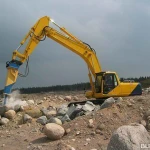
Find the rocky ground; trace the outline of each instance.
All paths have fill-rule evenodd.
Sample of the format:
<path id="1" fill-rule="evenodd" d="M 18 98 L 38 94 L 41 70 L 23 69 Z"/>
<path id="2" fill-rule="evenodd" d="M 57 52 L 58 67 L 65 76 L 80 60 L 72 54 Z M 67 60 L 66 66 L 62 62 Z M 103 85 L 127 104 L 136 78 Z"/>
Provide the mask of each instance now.
<path id="1" fill-rule="evenodd" d="M 70 108 L 66 107 L 69 102 L 85 100 L 84 92 L 80 92 L 66 92 L 52 93 L 26 94 L 21 94 L 15 93 L 5 109 L 3 113 L 2 109 L 0 109 L 1 116 L 0 123 L 0 150 L 66 150 L 106 150 L 111 137 L 114 132 L 120 127 L 124 125 L 129 125 L 132 123 L 142 124 L 145 128 L 141 130 L 145 130 L 144 137 L 148 133 L 150 136 L 150 94 L 144 94 L 141 96 L 128 97 L 115 99 L 109 99 L 105 105 L 101 106 L 96 106 L 90 103 L 83 107 L 79 105 L 78 107 L 70 106 Z M 147 139 L 150 145 L 150 142 L 149 136 Z"/>

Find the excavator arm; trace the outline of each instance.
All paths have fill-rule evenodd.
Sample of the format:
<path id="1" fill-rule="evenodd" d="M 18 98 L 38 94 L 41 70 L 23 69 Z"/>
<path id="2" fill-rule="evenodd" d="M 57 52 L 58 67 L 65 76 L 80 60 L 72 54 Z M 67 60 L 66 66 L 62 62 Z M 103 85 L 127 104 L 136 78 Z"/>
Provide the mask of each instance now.
<path id="1" fill-rule="evenodd" d="M 18 75 L 18 69 L 26 60 L 28 64 L 28 59 L 31 54 L 39 43 L 40 41 L 44 41 L 46 37 L 48 37 L 58 43 L 75 53 L 81 57 L 86 62 L 89 72 L 89 77 L 92 90 L 93 94 L 95 90 L 94 87 L 92 77 L 96 78 L 96 73 L 97 73 L 101 72 L 101 68 L 95 52 L 89 45 L 83 42 L 74 36 L 65 29 L 56 24 L 53 20 L 46 16 L 38 20 L 34 26 L 33 26 L 25 37 L 21 42 L 18 48 L 13 52 L 12 59 L 9 63 L 8 61 L 6 66 L 8 70 L 7 75 L 6 82 L 4 90 L 4 104 L 6 104 L 7 100 L 8 97 L 11 92 L 12 87 L 15 83 L 17 79 Z M 22 45 L 26 43 L 27 41 L 27 44 L 22 54 L 21 52 L 20 54 L 19 50 Z M 53 23 L 61 30 L 59 31 L 49 26 L 50 23 Z"/>

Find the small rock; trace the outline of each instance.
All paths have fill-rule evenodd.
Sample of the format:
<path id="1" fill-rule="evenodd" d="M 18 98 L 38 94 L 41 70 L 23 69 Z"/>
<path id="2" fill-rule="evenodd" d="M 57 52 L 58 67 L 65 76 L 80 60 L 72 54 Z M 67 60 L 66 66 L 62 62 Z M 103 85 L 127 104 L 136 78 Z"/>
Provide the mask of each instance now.
<path id="1" fill-rule="evenodd" d="M 79 99 L 76 95 L 75 97 L 74 95 L 73 100 L 78 101 Z"/>
<path id="2" fill-rule="evenodd" d="M 145 120 L 141 120 L 140 124 L 141 123 L 145 128 L 146 126 L 146 121 Z"/>
<path id="3" fill-rule="evenodd" d="M 141 111 L 143 111 L 143 108 L 141 107 L 138 109 Z"/>
<path id="4" fill-rule="evenodd" d="M 145 99 L 141 98 L 138 98 L 137 101 L 139 102 L 141 102 Z"/>
<path id="5" fill-rule="evenodd" d="M 76 135 L 78 135 L 82 132 L 78 131 L 77 130 Z"/>
<path id="6" fill-rule="evenodd" d="M 62 121 L 60 119 L 52 117 L 53 118 L 51 118 L 46 122 L 49 123 L 55 123 L 59 125 L 62 125 Z"/>
<path id="7" fill-rule="evenodd" d="M 52 140 L 57 140 L 61 139 L 65 132 L 64 128 L 61 126 L 54 123 L 49 123 L 44 126 L 44 130 L 43 131 L 48 138 Z"/>
<path id="8" fill-rule="evenodd" d="M 34 100 L 29 100 L 26 102 L 30 105 L 34 105 Z"/>
<path id="9" fill-rule="evenodd" d="M 88 123 L 88 127 L 91 128 L 95 127 L 94 126 L 93 121 L 93 119 L 90 119 Z"/>
<path id="10" fill-rule="evenodd" d="M 150 116 L 149 117 L 148 115 L 147 120 L 150 120 Z"/>
<path id="11" fill-rule="evenodd" d="M 4 125 L 8 123 L 9 121 L 9 119 L 2 117 L 0 120 L 0 125 Z"/>
<path id="12" fill-rule="evenodd" d="M 99 124 L 97 127 L 97 129 L 102 130 L 106 129 L 105 128 L 105 124 L 101 123 L 103 124 Z"/>
<path id="13" fill-rule="evenodd" d="M 63 117 L 64 116 L 57 116 L 57 118 L 61 120 Z"/>
<path id="14" fill-rule="evenodd" d="M 42 150 L 43 149 L 42 146 L 38 145 L 40 146 L 37 146 L 37 150 Z"/>
<path id="15" fill-rule="evenodd" d="M 65 96 L 64 100 L 65 99 L 67 101 L 71 101 L 72 97 L 71 99 L 71 96 Z"/>
<path id="16" fill-rule="evenodd" d="M 57 150 L 75 150 L 75 148 L 71 146 L 61 142 L 58 144 Z"/>
<path id="17" fill-rule="evenodd" d="M 41 100 L 37 102 L 38 105 L 43 103 L 45 101 Z"/>
<path id="18" fill-rule="evenodd" d="M 25 105 L 27 106 L 20 106 L 20 111 L 24 111 L 28 109 L 29 109 L 29 105 Z"/>
<path id="19" fill-rule="evenodd" d="M 132 99 L 130 99 L 130 102 L 133 104 L 135 104 L 135 101 Z"/>
<path id="20" fill-rule="evenodd" d="M 86 146 L 90 143 L 85 143 L 84 146 Z"/>
<path id="21" fill-rule="evenodd" d="M 49 120 L 52 116 L 56 116 L 57 113 L 56 110 L 49 110 L 51 111 L 47 111 L 46 116 Z"/>
<path id="22" fill-rule="evenodd" d="M 93 110 L 96 111 L 100 110 L 100 105 L 96 105 L 95 109 Z"/>
<path id="23" fill-rule="evenodd" d="M 47 108 L 41 108 L 41 113 L 42 111 L 43 115 L 47 116 L 46 115 L 48 111 Z"/>
<path id="24" fill-rule="evenodd" d="M 97 129 L 96 128 L 96 132 L 95 130 L 96 134 L 100 134 L 101 132 L 101 130 Z"/>
<path id="25" fill-rule="evenodd" d="M 130 107 L 134 105 L 129 102 L 127 102 L 127 106 Z"/>
<path id="26" fill-rule="evenodd" d="M 63 116 L 67 113 L 68 109 L 68 106 L 65 104 L 63 105 L 59 108 L 58 107 L 57 114 L 58 115 Z"/>
<path id="27" fill-rule="evenodd" d="M 144 114 L 142 113 L 140 113 L 140 115 L 143 119 Z"/>
<path id="28" fill-rule="evenodd" d="M 16 113 L 14 110 L 7 110 L 9 111 L 5 112 L 5 117 L 9 119 L 13 119 L 15 117 Z"/>
<path id="29" fill-rule="evenodd" d="M 38 118 L 36 122 L 41 124 L 44 125 L 47 123 L 47 119 L 46 116 L 42 116 Z"/>
<path id="30" fill-rule="evenodd" d="M 149 110 L 145 112 L 144 116 L 146 119 L 149 115 L 150 117 L 150 108 Z"/>
<path id="31" fill-rule="evenodd" d="M 14 106 L 14 111 L 18 112 L 19 111 L 21 106 L 18 104 Z"/>
<path id="32" fill-rule="evenodd" d="M 66 135 L 67 134 L 71 132 L 71 129 L 69 128 L 65 130 Z"/>
<path id="33" fill-rule="evenodd" d="M 95 136 L 96 134 L 95 130 L 94 132 L 93 130 L 90 134 L 90 135 Z"/>
<path id="34" fill-rule="evenodd" d="M 23 121 L 24 119 L 24 123 L 28 123 L 26 122 L 31 123 L 32 121 L 32 117 L 27 114 L 24 114 Z"/>
<path id="35" fill-rule="evenodd" d="M 87 138 L 86 141 L 91 141 L 91 139 L 89 138 Z"/>
<path id="36" fill-rule="evenodd" d="M 107 140 L 109 138 L 105 136 L 104 139 L 105 140 Z"/>
<path id="37" fill-rule="evenodd" d="M 117 104 L 118 102 L 122 102 L 124 100 L 122 99 L 124 98 L 120 97 L 116 100 Z"/>
<path id="38" fill-rule="evenodd" d="M 57 98 L 60 100 L 65 100 L 60 96 Z"/>
<path id="39" fill-rule="evenodd" d="M 150 129 L 150 123 L 148 123 L 147 126 L 148 132 Z"/>
<path id="40" fill-rule="evenodd" d="M 67 114 L 65 116 L 61 118 L 62 123 L 66 122 L 67 120 L 67 122 L 71 121 L 71 120 Z"/>
<path id="41" fill-rule="evenodd" d="M 47 98 L 45 97 L 42 98 L 45 100 L 47 100 Z"/>

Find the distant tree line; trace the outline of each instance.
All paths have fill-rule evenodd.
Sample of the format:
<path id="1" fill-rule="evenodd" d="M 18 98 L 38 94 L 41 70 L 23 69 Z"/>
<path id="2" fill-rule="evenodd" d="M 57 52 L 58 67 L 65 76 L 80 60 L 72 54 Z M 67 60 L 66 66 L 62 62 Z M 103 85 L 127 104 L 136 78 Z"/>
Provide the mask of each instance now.
<path id="1" fill-rule="evenodd" d="M 90 85 L 90 83 L 88 82 L 86 83 L 81 83 L 69 85 L 60 85 L 45 87 L 34 87 L 22 88 L 18 88 L 19 91 L 20 89 L 20 92 L 26 94 L 35 93 L 48 92 L 67 91 L 74 91 L 89 90 L 91 88 Z M 0 94 L 4 93 L 3 92 L 3 90 L 0 90 Z M 15 89 L 11 90 L 13 91 L 17 89 Z"/>
<path id="2" fill-rule="evenodd" d="M 69 85 L 60 85 L 45 87 L 33 87 L 23 88 L 19 88 L 20 92 L 26 94 L 35 93 L 48 92 L 63 91 L 74 91 L 89 90 L 91 89 L 90 83 L 88 82 L 84 83 L 81 83 Z M 135 82 L 139 82 L 141 83 L 143 88 L 149 87 L 150 85 L 150 76 L 145 76 L 147 77 L 131 78 L 120 78 L 120 81 L 129 80 L 134 80 Z M 3 90 L 0 90 L 0 94 L 4 93 L 3 92 Z M 14 89 L 11 91 L 15 90 L 17 89 Z"/>
<path id="3" fill-rule="evenodd" d="M 26 93 L 24 94 L 29 93 L 33 93 L 48 92 L 63 91 L 79 91 L 87 89 L 90 89 L 90 83 L 86 82 L 88 83 L 81 83 L 69 85 L 60 85 L 45 87 L 38 87 L 22 88 L 20 89 L 21 93 Z"/>
<path id="4" fill-rule="evenodd" d="M 146 77 L 133 78 L 120 78 L 120 81 L 129 80 L 134 80 L 136 82 L 140 82 L 144 81 L 148 79 L 150 79 L 150 76 L 144 76 Z"/>

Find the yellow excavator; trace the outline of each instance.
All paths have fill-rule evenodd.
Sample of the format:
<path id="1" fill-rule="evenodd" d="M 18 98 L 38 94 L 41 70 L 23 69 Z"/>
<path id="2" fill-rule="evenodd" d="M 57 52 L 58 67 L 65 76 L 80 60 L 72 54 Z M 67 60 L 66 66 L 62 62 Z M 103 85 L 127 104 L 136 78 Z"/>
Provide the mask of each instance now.
<path id="1" fill-rule="evenodd" d="M 28 67 L 29 57 L 36 47 L 40 41 L 44 41 L 47 37 L 51 39 L 70 50 L 81 57 L 86 63 L 88 68 L 89 74 L 88 74 L 90 82 L 91 87 L 91 91 L 87 91 L 85 95 L 86 95 L 87 98 L 92 98 L 101 99 L 111 97 L 121 97 L 135 95 L 141 95 L 142 93 L 141 83 L 135 83 L 127 82 L 129 83 L 120 82 L 118 75 L 114 72 L 106 71 L 102 71 L 102 70 L 94 49 L 88 44 L 82 41 L 70 33 L 63 27 L 61 27 L 53 21 L 50 17 L 44 16 L 38 20 L 21 42 L 18 48 L 14 51 L 12 56 L 12 60 L 6 63 L 7 71 L 8 69 L 7 74 L 6 82 L 4 90 L 4 104 L 6 104 L 8 98 L 11 93 L 12 86 L 14 85 L 17 79 L 18 75 L 23 76 L 26 76 L 28 73 Z M 18 73 L 18 71 L 19 67 L 25 62 L 27 62 L 26 73 L 25 75 Z M 26 42 L 27 44 L 23 52 L 24 53 L 19 52 L 20 47 Z M 59 30 L 59 31 L 49 25 L 51 23 L 53 23 Z"/>

